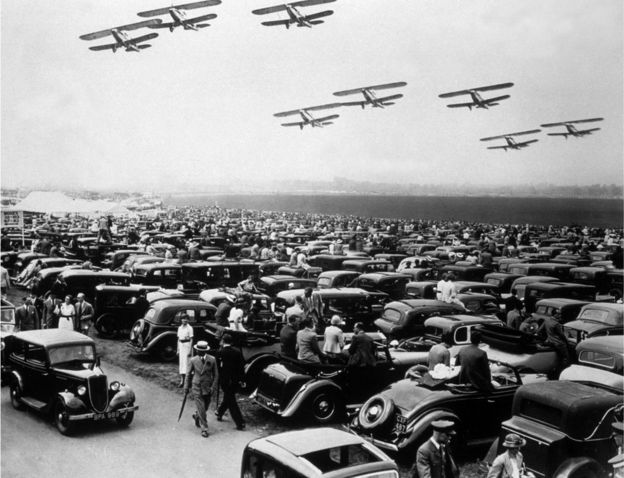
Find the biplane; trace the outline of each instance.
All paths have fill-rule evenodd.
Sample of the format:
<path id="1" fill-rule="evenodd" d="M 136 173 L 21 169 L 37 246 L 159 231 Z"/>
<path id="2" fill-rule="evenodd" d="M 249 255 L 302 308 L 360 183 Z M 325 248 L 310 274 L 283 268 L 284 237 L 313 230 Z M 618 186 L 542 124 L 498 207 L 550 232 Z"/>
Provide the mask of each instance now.
<path id="1" fill-rule="evenodd" d="M 78 38 L 85 40 L 92 40 L 102 38 L 111 35 L 115 39 L 115 43 L 108 44 L 89 47 L 90 50 L 97 51 L 111 49 L 114 53 L 119 48 L 124 48 L 128 52 L 132 51 L 139 52 L 143 49 L 149 48 L 152 45 L 146 44 L 138 44 L 158 37 L 158 33 L 152 33 L 134 38 L 130 38 L 125 31 L 135 30 L 140 28 L 149 27 L 160 24 L 163 21 L 159 19 L 153 19 L 135 23 L 116 27 L 83 35 Z"/>
<path id="2" fill-rule="evenodd" d="M 293 126 L 299 126 L 302 130 L 304 126 L 309 125 L 312 127 L 322 127 L 333 124 L 333 120 L 338 118 L 339 114 L 330 115 L 319 118 L 315 118 L 308 112 L 334 108 L 342 106 L 340 102 L 304 108 L 282 112 L 274 114 L 275 117 L 285 117 L 298 114 L 302 117 L 302 121 L 296 122 L 282 123 L 281 125 L 286 127 Z"/>
<path id="3" fill-rule="evenodd" d="M 474 88 L 452 92 L 440 94 L 439 98 L 448 98 L 463 95 L 470 95 L 473 101 L 464 103 L 448 104 L 447 107 L 452 108 L 468 107 L 471 111 L 474 108 L 480 108 L 487 109 L 492 106 L 498 105 L 500 101 L 510 98 L 510 95 L 504 95 L 492 98 L 483 98 L 480 94 L 480 92 L 509 88 L 513 86 L 513 83 L 502 83 L 504 84 L 499 84 Z"/>
<path id="4" fill-rule="evenodd" d="M 521 150 L 520 149 L 528 147 L 529 145 L 538 141 L 538 139 L 534 139 L 526 141 L 521 142 L 517 142 L 514 138 L 515 136 L 531 134 L 539 133 L 541 130 L 537 129 L 533 130 L 505 134 L 486 138 L 482 138 L 481 141 L 488 141 L 498 139 L 505 139 L 507 143 L 506 145 L 495 146 L 491 146 L 486 149 L 503 149 L 506 151 L 509 149 Z"/>
<path id="5" fill-rule="evenodd" d="M 565 126 L 568 132 L 551 133 L 547 133 L 548 135 L 553 136 L 563 136 L 566 140 L 570 136 L 578 137 L 582 137 L 586 135 L 589 135 L 596 131 L 600 130 L 602 128 L 591 128 L 583 130 L 579 130 L 573 124 L 601 121 L 604 119 L 602 118 L 589 118 L 591 119 L 586 119 L 569 121 L 556 123 L 542 124 L 541 127 L 546 127 Z"/>
<path id="6" fill-rule="evenodd" d="M 210 26 L 209 24 L 203 22 L 216 18 L 217 14 L 208 14 L 199 16 L 192 18 L 188 18 L 186 10 L 188 10 L 217 5 L 221 3 L 221 0 L 205 0 L 203 1 L 171 6 L 148 11 L 139 12 L 137 16 L 146 17 L 150 17 L 169 14 L 172 18 L 173 22 L 161 23 L 149 27 L 156 29 L 168 28 L 172 33 L 176 27 L 183 27 L 184 30 L 196 30 Z"/>
<path id="7" fill-rule="evenodd" d="M 386 84 L 370 86 L 335 92 L 333 94 L 336 96 L 344 96 L 361 93 L 364 97 L 364 101 L 357 101 L 343 102 L 342 106 L 361 106 L 363 110 L 367 104 L 372 105 L 372 107 L 376 107 L 383 108 L 394 104 L 394 100 L 402 98 L 403 94 L 396 94 L 384 97 L 377 97 L 374 90 L 380 90 L 406 86 L 407 82 L 396 82 Z"/>
<path id="8" fill-rule="evenodd" d="M 295 2 L 279 5 L 253 10 L 252 14 L 261 15 L 285 11 L 288 15 L 288 19 L 273 20 L 262 22 L 262 25 L 269 26 L 283 25 L 288 29 L 291 24 L 295 24 L 299 27 L 306 27 L 310 28 L 315 25 L 321 24 L 325 21 L 319 19 L 333 14 L 333 10 L 327 10 L 315 13 L 308 14 L 304 14 L 300 12 L 298 7 L 310 6 L 324 4 L 333 2 L 336 0 L 302 0 Z"/>

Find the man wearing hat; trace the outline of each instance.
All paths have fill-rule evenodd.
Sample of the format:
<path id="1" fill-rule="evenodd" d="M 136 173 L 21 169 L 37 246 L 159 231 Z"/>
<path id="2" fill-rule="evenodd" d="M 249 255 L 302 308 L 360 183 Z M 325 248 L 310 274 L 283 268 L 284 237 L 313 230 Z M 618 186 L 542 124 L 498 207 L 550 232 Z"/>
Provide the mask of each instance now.
<path id="1" fill-rule="evenodd" d="M 433 433 L 432 437 L 419 447 L 416 456 L 415 470 L 413 470 L 413 478 L 459 478 L 459 470 L 452 457 L 448 448 L 451 437 L 455 434 L 454 427 L 454 423 L 448 420 L 437 420 L 432 422 Z"/>
<path id="2" fill-rule="evenodd" d="M 524 439 L 515 433 L 511 433 L 506 435 L 505 439 L 502 445 L 506 450 L 505 452 L 496 457 L 488 473 L 487 478 L 535 478 L 531 472 L 526 472 L 523 460 L 523 456 L 519 449 L 527 443 Z"/>
<path id="3" fill-rule="evenodd" d="M 226 409 L 229 410 L 230 414 L 236 425 L 236 430 L 244 430 L 245 426 L 236 398 L 236 392 L 244 379 L 244 359 L 242 353 L 236 348 L 232 346 L 233 339 L 231 335 L 226 333 L 222 336 L 221 348 L 217 355 L 217 361 L 219 373 L 219 383 L 223 392 L 223 399 L 216 412 L 217 420 L 221 421 Z"/>
<path id="4" fill-rule="evenodd" d="M 207 354 L 210 349 L 206 341 L 198 341 L 196 345 L 193 347 L 197 354 L 193 357 L 189 361 L 186 373 L 185 394 L 191 390 L 195 401 L 197 411 L 193 416 L 196 426 L 201 428 L 201 434 L 204 438 L 209 436 L 206 415 L 210 402 L 212 393 L 217 383 L 217 366 L 215 358 Z"/>

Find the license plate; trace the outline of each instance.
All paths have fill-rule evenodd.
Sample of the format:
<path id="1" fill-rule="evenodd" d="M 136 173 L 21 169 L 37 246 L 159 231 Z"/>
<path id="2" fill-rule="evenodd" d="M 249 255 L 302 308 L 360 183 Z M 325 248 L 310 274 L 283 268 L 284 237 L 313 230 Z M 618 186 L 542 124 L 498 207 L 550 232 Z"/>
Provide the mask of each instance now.
<path id="1" fill-rule="evenodd" d="M 401 434 L 405 432 L 407 427 L 407 420 L 403 417 L 399 415 L 397 418 L 393 431 L 398 434 Z"/>
<path id="2" fill-rule="evenodd" d="M 98 413 L 94 415 L 93 420 L 100 420 L 112 418 L 115 418 L 121 415 L 119 411 L 114 411 L 112 412 L 102 413 Z"/>

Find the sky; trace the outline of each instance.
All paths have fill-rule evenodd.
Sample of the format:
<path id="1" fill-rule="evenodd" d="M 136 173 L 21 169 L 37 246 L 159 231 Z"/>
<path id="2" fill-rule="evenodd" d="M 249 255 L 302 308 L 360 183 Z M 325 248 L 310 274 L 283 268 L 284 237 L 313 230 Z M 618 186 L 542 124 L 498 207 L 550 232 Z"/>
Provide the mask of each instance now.
<path id="1" fill-rule="evenodd" d="M 217 13 L 210 27 L 199 31 L 163 30 L 142 53 L 91 51 L 87 47 L 108 42 L 108 38 L 84 42 L 79 35 L 142 20 L 136 12 L 172 5 L 160 0 L 4 0 L 1 4 L 1 186 L 107 189 L 122 191 L 183 191 L 217 184 L 235 187 L 295 179 L 329 181 L 338 176 L 355 181 L 428 184 L 518 185 L 540 183 L 562 185 L 623 184 L 623 1 L 619 0 L 339 0 L 328 5 L 304 8 L 307 13 L 331 8 L 335 13 L 313 28 L 262 27 L 262 20 L 285 18 L 283 13 L 257 17 L 250 10 L 277 4 L 279 0 L 229 0 L 190 14 Z M 404 80 L 408 86 L 396 90 L 405 96 L 387 109 L 350 107 L 327 112 L 341 115 L 329 128 L 283 128 L 273 113 L 337 101 L 335 91 Z M 567 139 L 537 134 L 538 142 L 521 151 L 487 150 L 480 138 L 538 128 L 540 124 L 604 116 L 595 135 Z M 513 81 L 512 89 L 499 91 L 512 97 L 489 110 L 449 109 L 439 93 Z M 128 33 L 133 36 L 152 32 L 139 30 Z"/>

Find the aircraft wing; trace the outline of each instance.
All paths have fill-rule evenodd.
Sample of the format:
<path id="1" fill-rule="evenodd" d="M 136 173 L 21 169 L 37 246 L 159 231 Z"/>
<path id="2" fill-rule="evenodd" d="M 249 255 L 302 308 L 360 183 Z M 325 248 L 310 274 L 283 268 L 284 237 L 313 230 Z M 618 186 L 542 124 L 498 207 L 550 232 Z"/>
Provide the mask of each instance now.
<path id="1" fill-rule="evenodd" d="M 505 135 L 506 136 L 515 136 L 520 135 L 533 134 L 541 132 L 540 128 L 535 130 L 532 130 L 520 132 L 512 133 Z"/>
<path id="2" fill-rule="evenodd" d="M 289 19 L 284 19 L 286 20 L 277 20 L 261 22 L 261 24 L 267 26 L 286 25 L 293 23 L 293 21 Z"/>
<path id="3" fill-rule="evenodd" d="M 537 139 L 532 139 L 534 140 L 529 140 L 524 142 L 520 142 L 516 143 L 516 146 L 521 148 L 523 147 L 527 147 L 529 144 L 534 143 L 540 141 Z"/>
<path id="4" fill-rule="evenodd" d="M 315 111 L 340 107 L 343 104 L 339 103 L 332 103 L 328 104 L 316 106 L 304 108 L 302 109 L 309 111 Z"/>
<path id="5" fill-rule="evenodd" d="M 491 105 L 499 101 L 504 100 L 510 98 L 510 95 L 505 95 L 501 96 L 492 98 L 484 99 L 483 102 L 488 105 Z"/>
<path id="6" fill-rule="evenodd" d="M 317 13 L 306 15 L 302 18 L 303 20 L 308 21 L 332 15 L 334 13 L 333 10 L 325 10 L 327 11 L 322 11 Z M 318 22 L 321 23 L 323 22 Z"/>
<path id="7" fill-rule="evenodd" d="M 301 127 L 307 123 L 303 122 L 296 122 L 286 123 L 282 123 L 281 126 L 288 127 L 293 126 L 297 126 Z"/>
<path id="8" fill-rule="evenodd" d="M 561 126 L 565 126 L 566 124 L 577 123 L 593 122 L 597 121 L 601 121 L 605 118 L 591 118 L 589 119 L 577 120 L 560 122 L 556 123 L 543 124 L 540 126 L 544 127 Z"/>
<path id="9" fill-rule="evenodd" d="M 118 46 L 118 44 L 116 43 L 111 43 L 113 44 L 108 44 L 95 46 L 89 47 L 90 50 L 95 51 L 101 51 L 111 49 Z"/>
<path id="10" fill-rule="evenodd" d="M 185 20 L 184 23 L 196 23 L 204 21 L 211 20 L 217 17 L 217 15 L 215 14 L 207 14 L 205 15 L 204 15 L 188 19 Z"/>
<path id="11" fill-rule="evenodd" d="M 112 29 L 119 30 L 133 30 L 145 27 L 148 27 L 162 23 L 162 19 L 151 19 L 144 21 L 140 22 L 116 27 L 100 31 L 82 35 L 78 38 L 85 40 L 92 40 L 104 37 L 112 34 Z"/>
<path id="12" fill-rule="evenodd" d="M 505 149 L 505 150 L 509 148 L 509 146 L 505 145 L 507 146 L 495 146 L 487 147 L 487 149 Z"/>
<path id="13" fill-rule="evenodd" d="M 339 115 L 337 114 L 333 115 L 330 115 L 325 117 L 317 118 L 314 119 L 315 122 L 321 122 L 321 123 L 335 119 L 339 118 Z"/>
<path id="14" fill-rule="evenodd" d="M 471 91 L 486 91 L 512 87 L 514 83 L 504 83 L 495 85 L 480 87 L 463 90 L 453 92 L 445 93 L 439 95 L 440 98 L 447 98 L 466 94 L 470 94 Z"/>
<path id="15" fill-rule="evenodd" d="M 394 83 L 370 86 L 335 92 L 333 94 L 336 96 L 343 96 L 353 94 L 360 93 L 364 90 L 369 89 L 367 90 L 376 89 L 374 90 L 392 88 L 405 86 L 408 84 L 405 82 L 398 82 Z"/>
<path id="16" fill-rule="evenodd" d="M 592 132 L 600 130 L 602 128 L 590 128 L 592 129 L 588 129 L 579 131 L 579 133 L 584 134 L 591 134 Z"/>
<path id="17" fill-rule="evenodd" d="M 377 98 L 377 100 L 375 101 L 382 103 L 389 101 L 391 101 L 402 98 L 403 96 L 403 94 L 395 94 L 397 95 L 392 95 L 384 97 Z"/>
<path id="18" fill-rule="evenodd" d="M 547 135 L 554 136 L 563 136 L 565 137 L 571 135 L 571 133 L 547 133 Z"/>
<path id="19" fill-rule="evenodd" d="M 303 110 L 290 110 L 292 111 L 288 111 L 276 113 L 273 115 L 276 117 L 283 117 L 299 114 Z"/>
<path id="20" fill-rule="evenodd" d="M 476 103 L 472 102 L 469 102 L 465 103 L 451 104 L 445 105 L 450 108 L 468 107 L 472 107 L 476 106 Z"/>
<path id="21" fill-rule="evenodd" d="M 286 5 L 278 5 L 270 7 L 269 7 L 253 10 L 252 13 L 258 15 L 262 15 L 270 13 L 274 13 L 284 11 L 288 10 L 287 9 Z"/>
<path id="22" fill-rule="evenodd" d="M 336 0 L 303 0 L 299 1 L 290 3 L 291 6 L 296 6 L 294 7 L 303 6 L 311 6 L 325 4 L 334 2 Z"/>
<path id="23" fill-rule="evenodd" d="M 365 101 L 361 101 L 343 102 L 342 105 L 345 106 L 362 106 L 362 107 L 369 103 L 368 101 L 364 100 Z"/>
<path id="24" fill-rule="evenodd" d="M 206 0 L 187 4 L 178 5 L 171 6 L 148 11 L 140 12 L 137 15 L 141 17 L 151 17 L 155 16 L 168 14 L 172 8 L 179 9 L 192 9 L 211 6 L 217 5 L 221 3 L 221 0 Z"/>
<path id="25" fill-rule="evenodd" d="M 152 33 L 134 38 L 128 40 L 128 43 L 135 44 L 153 39 L 159 36 L 158 33 Z"/>

